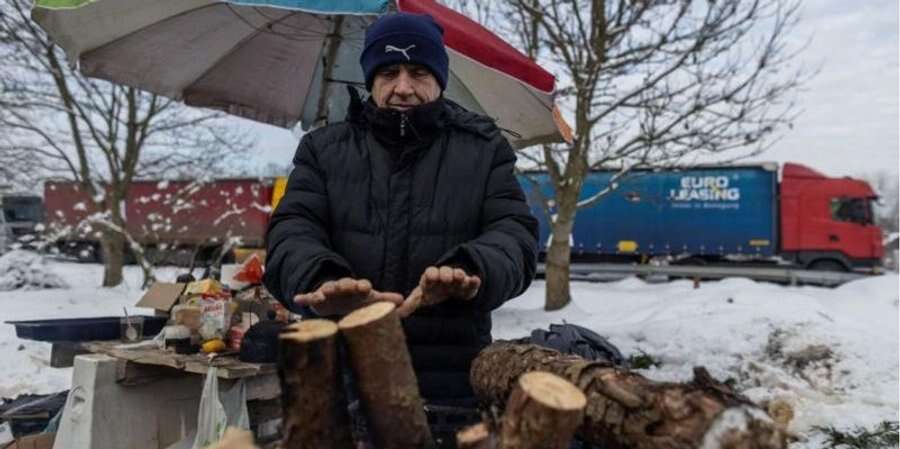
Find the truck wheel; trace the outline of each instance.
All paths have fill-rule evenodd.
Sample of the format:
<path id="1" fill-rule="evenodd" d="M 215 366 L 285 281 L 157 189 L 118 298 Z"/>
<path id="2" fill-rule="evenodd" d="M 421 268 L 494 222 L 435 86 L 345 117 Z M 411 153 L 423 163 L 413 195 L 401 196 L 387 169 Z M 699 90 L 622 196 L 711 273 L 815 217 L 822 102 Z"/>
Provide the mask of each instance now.
<path id="1" fill-rule="evenodd" d="M 819 271 L 845 272 L 849 270 L 840 262 L 836 260 L 827 259 L 815 261 L 808 266 L 808 270 Z"/>

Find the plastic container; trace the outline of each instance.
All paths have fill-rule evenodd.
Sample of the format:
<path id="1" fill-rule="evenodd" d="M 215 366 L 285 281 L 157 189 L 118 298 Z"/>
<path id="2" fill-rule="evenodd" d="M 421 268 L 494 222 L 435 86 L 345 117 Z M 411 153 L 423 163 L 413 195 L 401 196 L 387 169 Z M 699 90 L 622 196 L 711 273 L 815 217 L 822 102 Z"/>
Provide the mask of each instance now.
<path id="1" fill-rule="evenodd" d="M 143 337 L 144 325 L 144 317 L 140 316 L 133 316 L 120 317 L 120 339 L 124 342 L 132 343 L 141 341 Z"/>
<path id="2" fill-rule="evenodd" d="M 183 305 L 177 305 L 173 307 L 172 312 L 173 321 L 177 324 L 183 325 L 192 330 L 198 330 L 202 324 L 202 308 L 194 305 Z"/>
<path id="3" fill-rule="evenodd" d="M 73 342 L 103 340 L 115 340 L 121 338 L 121 331 L 120 316 L 108 317 L 75 318 L 17 321 L 8 321 L 7 323 L 15 326 L 17 337 L 22 339 L 53 342 L 60 342 L 64 341 Z M 141 316 L 143 320 L 143 332 L 149 335 L 156 335 L 165 325 L 167 318 L 160 316 Z"/>

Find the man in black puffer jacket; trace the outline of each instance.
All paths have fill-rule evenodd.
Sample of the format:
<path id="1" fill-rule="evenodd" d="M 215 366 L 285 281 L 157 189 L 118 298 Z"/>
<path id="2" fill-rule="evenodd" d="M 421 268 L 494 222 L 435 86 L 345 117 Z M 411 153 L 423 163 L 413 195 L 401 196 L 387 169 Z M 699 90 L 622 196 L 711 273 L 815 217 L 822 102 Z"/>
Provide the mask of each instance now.
<path id="1" fill-rule="evenodd" d="M 515 154 L 492 120 L 464 109 L 442 97 L 448 77 L 448 61 L 440 26 L 429 17 L 402 13 L 384 16 L 368 28 L 361 63 L 371 96 L 365 103 L 355 98 L 345 122 L 329 125 L 305 135 L 297 151 L 285 195 L 274 212 L 268 229 L 265 283 L 268 289 L 291 309 L 307 316 L 339 316 L 376 300 L 397 303 L 423 397 L 430 400 L 471 397 L 468 373 L 472 358 L 491 341 L 491 311 L 526 290 L 535 274 L 538 228 L 514 174 Z"/>

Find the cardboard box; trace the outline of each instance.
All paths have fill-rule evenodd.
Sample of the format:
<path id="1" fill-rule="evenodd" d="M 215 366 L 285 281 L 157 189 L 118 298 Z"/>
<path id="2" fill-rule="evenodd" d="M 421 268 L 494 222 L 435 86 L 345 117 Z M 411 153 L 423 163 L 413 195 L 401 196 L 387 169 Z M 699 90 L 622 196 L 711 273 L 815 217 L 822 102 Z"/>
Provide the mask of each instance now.
<path id="1" fill-rule="evenodd" d="M 56 433 L 44 433 L 42 434 L 30 435 L 16 439 L 11 445 L 5 447 L 4 449 L 52 449 L 55 439 Z"/>
<path id="2" fill-rule="evenodd" d="M 169 312 L 174 305 L 178 303 L 179 298 L 184 290 L 186 285 L 185 283 L 175 283 L 157 282 L 152 285 L 137 303 L 135 307 L 151 308 L 163 312 Z"/>

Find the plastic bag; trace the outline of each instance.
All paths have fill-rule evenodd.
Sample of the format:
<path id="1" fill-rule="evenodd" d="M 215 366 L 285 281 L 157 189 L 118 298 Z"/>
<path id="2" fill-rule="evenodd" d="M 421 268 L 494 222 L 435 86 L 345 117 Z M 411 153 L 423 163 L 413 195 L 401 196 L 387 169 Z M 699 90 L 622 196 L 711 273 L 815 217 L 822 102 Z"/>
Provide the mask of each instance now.
<path id="1" fill-rule="evenodd" d="M 216 367 L 210 367 L 207 373 L 201 398 L 198 417 L 198 428 L 192 449 L 201 449 L 219 441 L 225 432 L 226 427 L 231 426 L 249 430 L 249 416 L 246 404 L 246 388 L 243 380 L 239 380 L 228 390 L 220 392 Z"/>
<path id="2" fill-rule="evenodd" d="M 239 272 L 234 275 L 233 279 L 241 282 L 245 282 L 249 284 L 256 285 L 261 284 L 263 275 L 263 266 L 258 255 L 254 253 L 243 264 Z"/>

